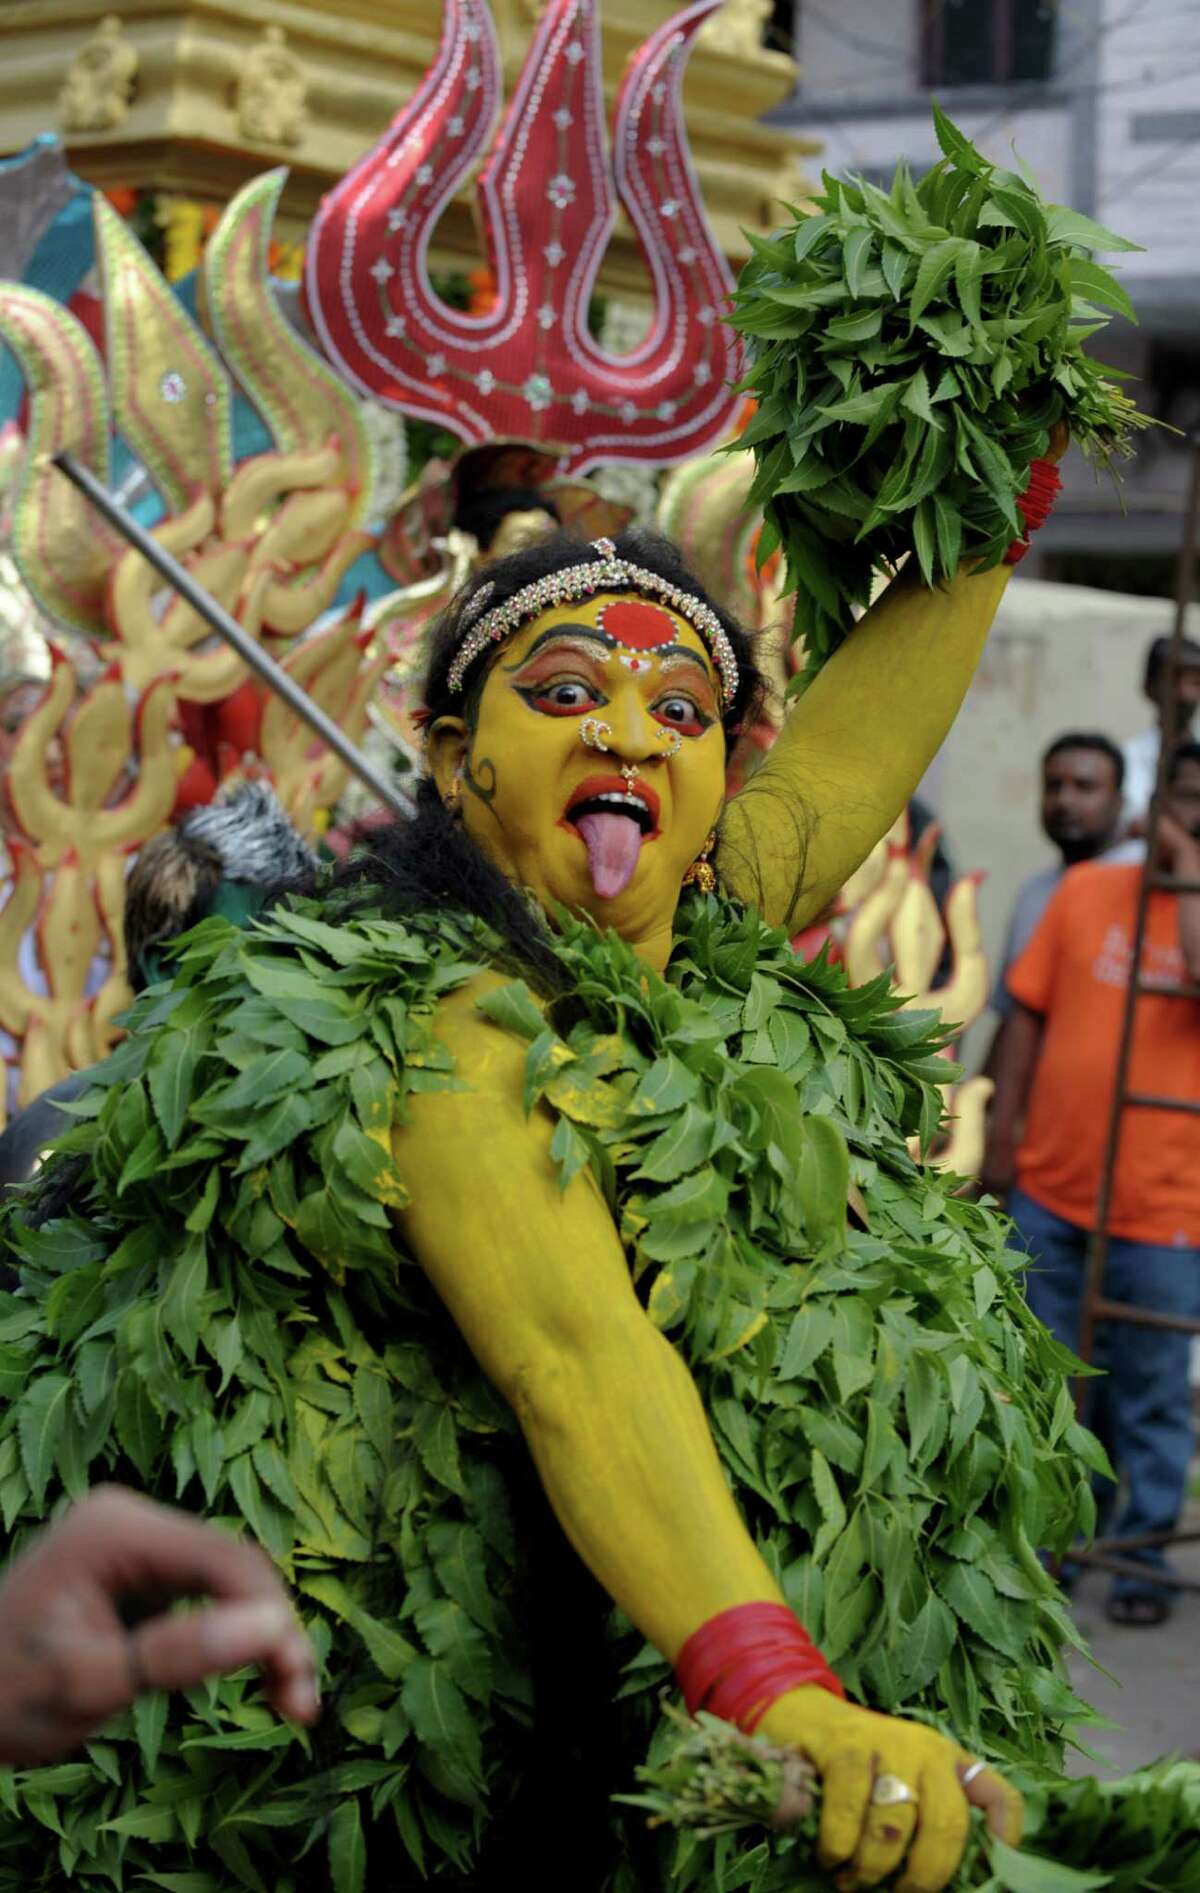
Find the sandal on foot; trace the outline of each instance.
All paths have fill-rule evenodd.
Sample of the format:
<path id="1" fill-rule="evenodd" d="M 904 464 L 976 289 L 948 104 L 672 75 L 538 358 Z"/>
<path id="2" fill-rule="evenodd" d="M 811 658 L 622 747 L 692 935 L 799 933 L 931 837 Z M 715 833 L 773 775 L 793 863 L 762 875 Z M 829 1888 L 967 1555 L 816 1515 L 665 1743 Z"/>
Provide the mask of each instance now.
<path id="1" fill-rule="evenodd" d="M 1118 1596 L 1109 1600 L 1106 1610 L 1107 1619 L 1115 1625 L 1126 1627 L 1152 1627 L 1161 1625 L 1169 1619 L 1173 1606 L 1172 1599 L 1166 1595 L 1141 1594 L 1128 1596 Z"/>

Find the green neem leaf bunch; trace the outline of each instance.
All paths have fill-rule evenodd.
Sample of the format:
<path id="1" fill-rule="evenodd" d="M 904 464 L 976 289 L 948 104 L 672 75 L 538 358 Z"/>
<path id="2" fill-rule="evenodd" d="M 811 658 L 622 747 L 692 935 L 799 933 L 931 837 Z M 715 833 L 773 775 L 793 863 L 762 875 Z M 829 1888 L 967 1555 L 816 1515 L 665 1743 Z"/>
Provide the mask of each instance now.
<path id="1" fill-rule="evenodd" d="M 760 405 L 738 445 L 753 448 L 758 467 L 749 502 L 765 509 L 760 562 L 781 545 L 796 602 L 796 631 L 806 639 L 812 673 L 852 628 L 855 611 L 869 601 L 872 577 L 914 548 L 926 583 L 954 576 L 964 558 L 993 567 L 1025 528 L 1016 503 L 1034 458 L 1047 452 L 1053 430 L 1064 422 L 1088 456 L 1105 464 L 1129 452 L 1132 433 L 1146 423 L 1103 365 L 1083 353 L 1084 342 L 1107 323 L 1106 309 L 1134 317 L 1128 295 L 1088 251 L 1138 248 L 1071 209 L 1045 204 L 1024 178 L 996 167 L 935 107 L 936 131 L 944 158 L 916 183 L 901 166 L 890 191 L 826 175 L 814 210 L 768 240 L 756 240 L 733 297 L 732 322 L 749 344 L 750 365 L 743 386 Z"/>
<path id="2" fill-rule="evenodd" d="M 831 1881 L 815 1860 L 820 1784 L 790 1750 L 740 1735 L 727 1724 L 703 1713 L 693 1721 L 668 1707 L 674 1741 L 638 1772 L 640 1793 L 620 1798 L 645 1812 L 651 1826 L 678 1830 L 673 1879 L 681 1893 L 702 1876 L 705 1888 L 747 1887 L 762 1893 L 823 1893 Z M 1066 1780 L 1043 1771 L 1013 1772 L 1026 1797 L 1026 1836 L 1019 1852 L 990 1836 L 978 1815 L 962 1862 L 951 1884 L 952 1893 L 1143 1893 L 1153 1888 L 1192 1893 L 1200 1889 L 1200 1764 L 1168 1759 L 1117 1781 Z"/>

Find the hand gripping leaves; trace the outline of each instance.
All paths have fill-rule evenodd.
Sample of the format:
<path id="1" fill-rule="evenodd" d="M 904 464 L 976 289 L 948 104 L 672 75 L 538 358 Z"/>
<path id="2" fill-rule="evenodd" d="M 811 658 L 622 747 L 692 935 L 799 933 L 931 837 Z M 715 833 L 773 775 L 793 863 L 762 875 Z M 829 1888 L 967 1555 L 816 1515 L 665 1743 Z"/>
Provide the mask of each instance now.
<path id="1" fill-rule="evenodd" d="M 952 1885 L 955 1893 L 1096 1893 L 1146 1893 L 1149 1888 L 1194 1889 L 1200 1874 L 1200 1765 L 1193 1761 L 1164 1761 L 1118 1781 L 1064 1780 L 1035 1769 L 1014 1771 L 1026 1800 L 1026 1834 L 1018 1853 L 977 1825 Z M 683 1736 L 672 1752 L 639 1771 L 640 1793 L 622 1798 L 647 1813 L 651 1826 L 683 1829 L 676 1853 L 673 1884 L 682 1892 L 699 1884 L 698 1863 L 712 1861 L 719 1885 L 738 1867 L 738 1885 L 756 1889 L 786 1885 L 787 1893 L 822 1893 L 830 1882 L 813 1864 L 819 1784 L 796 1755 L 761 1738 L 750 1740 L 707 1714 L 692 1722 L 672 1716 Z M 763 1829 L 777 1831 L 772 1863 L 763 1844 Z M 772 1865 L 787 1878 L 771 1878 Z"/>
<path id="2" fill-rule="evenodd" d="M 743 385 L 760 404 L 739 444 L 753 448 L 758 465 L 750 502 L 766 508 L 759 563 L 781 547 L 812 674 L 850 630 L 855 610 L 869 600 L 872 576 L 914 548 L 926 583 L 953 576 L 964 560 L 993 567 L 1024 529 L 1016 501 L 1057 425 L 1066 424 L 1087 455 L 1105 462 L 1130 451 L 1131 432 L 1147 423 L 1082 344 L 1106 324 L 1105 308 L 1133 317 L 1128 295 L 1089 253 L 1137 247 L 1069 209 L 1044 204 L 1024 178 L 994 167 L 934 108 L 942 161 L 915 184 L 902 166 L 889 194 L 869 183 L 829 177 L 813 211 L 755 248 L 737 283 L 732 321 L 748 342 L 751 363 Z"/>
<path id="3" fill-rule="evenodd" d="M 350 1893 L 430 1871 L 464 1877 L 527 1772 L 531 1620 L 526 1538 L 514 1523 L 525 1447 L 417 1268 L 398 1255 L 388 1211 L 404 1199 L 389 1132 L 414 1092 L 459 1083 L 437 1038 L 436 1002 L 498 954 L 481 924 L 426 915 L 409 924 L 305 906 L 240 931 L 211 919 L 184 942 L 174 985 L 147 992 L 61 1155 L 43 1171 L 35 1220 L 9 1206 L 3 1230 L 23 1292 L 0 1297 L 0 1512 L 17 1537 L 65 1492 L 121 1475 L 254 1532 L 296 1587 L 322 1663 L 325 1716 L 312 1735 L 277 1725 L 248 1675 L 140 1708 L 69 1766 L 0 1777 L 0 1889 L 173 1887 Z M 570 999 L 546 1010 L 519 981 L 491 991 L 484 1009 L 527 1043 L 527 1092 L 558 1114 L 554 1153 L 565 1177 L 588 1164 L 611 1207 L 650 1316 L 689 1362 L 741 1510 L 788 1598 L 852 1691 L 877 1707 L 945 1718 L 974 1753 L 1055 1760 L 1077 1704 L 1060 1671 L 1071 1625 L 1033 1547 L 1064 1544 L 1092 1515 L 1086 1468 L 1099 1451 L 1075 1423 L 1060 1350 L 1027 1312 L 999 1220 L 913 1160 L 905 1138 L 934 1131 L 946 1067 L 930 1017 L 899 1010 L 882 978 L 861 989 L 730 906 L 691 896 L 666 980 L 655 977 L 620 940 L 565 920 L 555 941 Z M 614 1613 L 605 1634 L 621 1744 L 613 1784 L 629 1779 L 657 1726 L 666 1665 Z M 648 1883 L 623 1852 L 640 1818 L 614 1834 L 613 1889 L 668 1884 L 667 1859 Z M 849 1181 L 861 1192 L 870 1231 L 844 1226 Z M 712 1884 L 712 1843 L 694 1854 L 702 1884 Z M 787 1865 L 767 1844 L 764 1887 Z"/>

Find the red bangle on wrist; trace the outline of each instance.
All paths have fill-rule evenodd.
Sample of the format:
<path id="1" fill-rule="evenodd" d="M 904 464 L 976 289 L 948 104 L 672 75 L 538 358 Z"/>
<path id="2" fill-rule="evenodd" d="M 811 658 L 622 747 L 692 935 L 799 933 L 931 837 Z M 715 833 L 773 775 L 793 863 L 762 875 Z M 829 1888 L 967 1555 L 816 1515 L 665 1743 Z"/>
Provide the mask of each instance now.
<path id="1" fill-rule="evenodd" d="M 1004 559 L 1007 564 L 1016 564 L 1029 549 L 1030 536 L 1046 522 L 1062 482 L 1055 463 L 1039 457 L 1031 463 L 1026 490 L 1017 496 L 1017 505 L 1025 524 L 1025 535 L 1008 546 Z"/>
<path id="2" fill-rule="evenodd" d="M 690 1715 L 702 1708 L 751 1734 L 774 1702 L 794 1688 L 814 1683 L 843 1698 L 844 1688 L 788 1606 L 752 1602 L 720 1613 L 703 1624 L 681 1647 L 674 1669 Z"/>

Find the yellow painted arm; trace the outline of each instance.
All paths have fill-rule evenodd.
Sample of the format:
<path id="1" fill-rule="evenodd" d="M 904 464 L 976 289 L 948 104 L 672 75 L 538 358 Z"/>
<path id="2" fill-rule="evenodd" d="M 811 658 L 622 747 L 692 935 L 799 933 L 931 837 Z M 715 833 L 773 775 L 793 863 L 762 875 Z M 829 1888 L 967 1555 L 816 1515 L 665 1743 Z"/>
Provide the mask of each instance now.
<path id="1" fill-rule="evenodd" d="M 472 1087 L 469 1093 L 424 1094 L 413 1100 L 411 1122 L 396 1132 L 395 1155 L 415 1199 L 401 1217 L 405 1236 L 486 1373 L 513 1405 L 551 1504 L 576 1550 L 641 1631 L 669 1658 L 708 1616 L 745 1601 L 783 1601 L 734 1506 L 691 1375 L 673 1347 L 651 1324 L 637 1301 L 615 1225 L 591 1177 L 581 1173 L 563 1193 L 550 1154 L 554 1117 L 541 1107 L 527 1120 L 521 1104 L 525 1046 L 475 1013 L 478 983 L 442 1004 L 438 1028 Z"/>
<path id="2" fill-rule="evenodd" d="M 1003 566 L 981 575 L 960 576 L 943 589 L 930 589 L 905 573 L 888 587 L 794 707 L 764 764 L 727 807 L 722 822 L 719 860 L 723 882 L 731 893 L 757 906 L 768 923 L 797 931 L 822 912 L 903 810 L 949 730 L 971 679 L 1012 568 Z"/>

